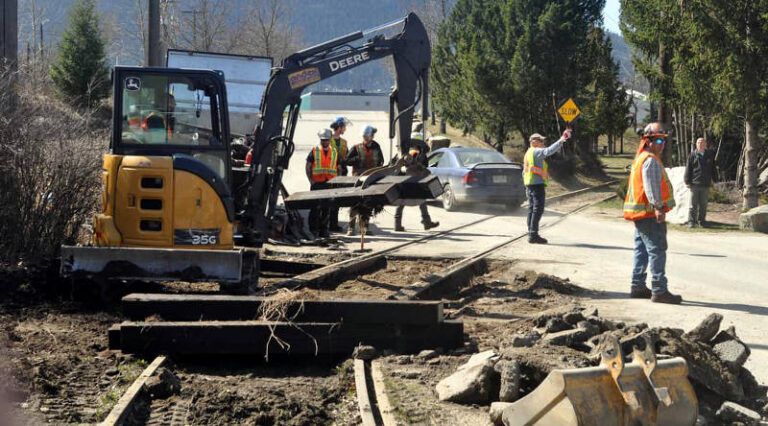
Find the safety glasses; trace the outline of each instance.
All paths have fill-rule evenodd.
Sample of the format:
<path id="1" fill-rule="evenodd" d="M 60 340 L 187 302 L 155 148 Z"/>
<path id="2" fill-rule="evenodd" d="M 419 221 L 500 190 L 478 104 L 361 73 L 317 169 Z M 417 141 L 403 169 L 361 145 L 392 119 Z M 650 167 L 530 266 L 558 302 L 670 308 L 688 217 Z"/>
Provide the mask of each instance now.
<path id="1" fill-rule="evenodd" d="M 665 143 L 665 139 L 661 138 L 656 138 L 654 141 L 655 143 L 660 145 Z"/>

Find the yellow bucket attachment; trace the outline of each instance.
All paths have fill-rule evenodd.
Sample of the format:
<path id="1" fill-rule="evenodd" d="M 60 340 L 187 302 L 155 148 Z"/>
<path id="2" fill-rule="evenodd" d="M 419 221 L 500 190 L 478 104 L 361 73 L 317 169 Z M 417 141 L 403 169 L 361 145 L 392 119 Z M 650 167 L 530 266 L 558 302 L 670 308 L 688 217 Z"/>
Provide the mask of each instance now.
<path id="1" fill-rule="evenodd" d="M 656 361 L 650 339 L 644 339 L 644 347 L 634 349 L 633 362 L 625 364 L 619 343 L 615 336 L 609 336 L 602 341 L 602 361 L 600 366 L 580 369 L 558 370 L 552 371 L 537 389 L 504 410 L 502 418 L 505 425 L 694 425 L 697 419 L 698 405 L 694 390 L 687 377 L 687 365 L 683 357 Z"/>

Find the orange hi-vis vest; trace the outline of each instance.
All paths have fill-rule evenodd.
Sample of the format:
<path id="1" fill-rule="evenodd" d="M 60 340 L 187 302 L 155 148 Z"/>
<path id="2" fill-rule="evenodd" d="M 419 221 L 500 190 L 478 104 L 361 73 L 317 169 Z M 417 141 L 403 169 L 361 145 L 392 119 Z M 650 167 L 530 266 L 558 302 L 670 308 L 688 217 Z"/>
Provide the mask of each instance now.
<path id="1" fill-rule="evenodd" d="M 325 182 L 337 176 L 338 154 L 335 148 L 331 144 L 326 151 L 320 146 L 315 147 L 313 150 L 312 179 L 316 182 Z"/>
<path id="2" fill-rule="evenodd" d="M 355 148 L 360 159 L 361 170 L 366 170 L 378 166 L 380 163 L 380 151 L 377 149 L 369 149 L 362 143 L 356 145 Z"/>
<path id="3" fill-rule="evenodd" d="M 670 183 L 662 162 L 658 156 L 650 152 L 643 150 L 635 159 L 632 165 L 625 201 L 623 207 L 623 215 L 625 219 L 635 221 L 647 218 L 655 217 L 654 206 L 650 204 L 644 186 L 642 174 L 642 168 L 645 161 L 650 157 L 662 166 L 662 208 L 665 213 L 672 209 L 675 205 L 673 189 Z"/>

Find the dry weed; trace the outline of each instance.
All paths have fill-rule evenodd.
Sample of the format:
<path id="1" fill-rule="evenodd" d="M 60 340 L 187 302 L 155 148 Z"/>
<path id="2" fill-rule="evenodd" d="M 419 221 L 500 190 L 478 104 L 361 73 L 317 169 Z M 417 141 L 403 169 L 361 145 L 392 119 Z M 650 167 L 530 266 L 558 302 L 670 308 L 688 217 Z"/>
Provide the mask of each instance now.
<path id="1" fill-rule="evenodd" d="M 57 255 L 60 244 L 74 244 L 81 233 L 81 226 L 88 221 L 96 210 L 100 188 L 100 156 L 107 148 L 108 126 L 103 121 L 93 120 L 93 113 L 83 114 L 73 110 L 55 99 L 42 95 L 24 85 L 24 74 L 15 75 L 17 90 L 0 90 L 0 214 L 0 259 L 11 263 L 20 260 L 49 260 Z M 0 82 L 6 84 L 12 81 L 10 73 L 0 73 Z"/>
<path id="2" fill-rule="evenodd" d="M 258 320 L 265 321 L 270 331 L 270 335 L 266 342 L 265 355 L 265 360 L 269 362 L 269 352 L 270 344 L 274 341 L 283 351 L 290 351 L 290 344 L 275 334 L 277 325 L 285 324 L 295 328 L 310 338 L 315 346 L 315 356 L 318 352 L 318 345 L 317 340 L 294 322 L 304 311 L 304 295 L 299 292 L 286 289 L 279 289 L 277 293 L 265 299 L 261 304 L 258 311 Z"/>

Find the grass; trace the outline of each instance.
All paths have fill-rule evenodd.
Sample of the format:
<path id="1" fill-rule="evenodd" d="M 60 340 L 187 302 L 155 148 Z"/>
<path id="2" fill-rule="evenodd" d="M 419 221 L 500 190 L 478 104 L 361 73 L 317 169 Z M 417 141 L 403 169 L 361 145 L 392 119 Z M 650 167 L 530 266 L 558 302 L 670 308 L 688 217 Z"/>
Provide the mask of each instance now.
<path id="1" fill-rule="evenodd" d="M 403 408 L 400 392 L 404 390 L 407 392 L 409 388 L 419 387 L 415 385 L 410 384 L 406 381 L 400 381 L 397 383 L 389 377 L 384 377 L 383 381 L 390 403 L 393 408 L 399 424 L 425 424 L 427 421 L 426 410 L 416 413 Z"/>
<path id="2" fill-rule="evenodd" d="M 100 398 L 101 406 L 97 408 L 94 414 L 97 419 L 101 421 L 106 417 L 128 387 L 137 379 L 148 364 L 147 360 L 137 359 L 130 362 L 126 362 L 118 367 L 118 375 L 116 384 L 113 384 Z"/>
<path id="3" fill-rule="evenodd" d="M 596 204 L 594 206 L 603 209 L 611 209 L 620 210 L 623 208 L 623 204 L 624 200 L 617 197 L 615 197 L 608 200 L 602 201 Z"/>

